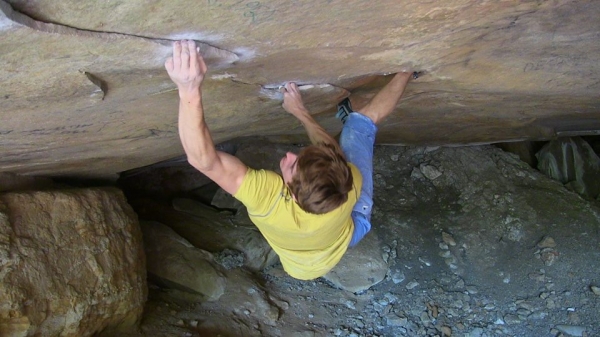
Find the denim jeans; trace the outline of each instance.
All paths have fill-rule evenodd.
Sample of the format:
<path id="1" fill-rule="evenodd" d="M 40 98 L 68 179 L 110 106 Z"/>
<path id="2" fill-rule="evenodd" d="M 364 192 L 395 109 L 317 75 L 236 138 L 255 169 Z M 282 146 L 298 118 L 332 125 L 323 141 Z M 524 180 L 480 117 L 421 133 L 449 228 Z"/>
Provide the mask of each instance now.
<path id="1" fill-rule="evenodd" d="M 370 221 L 373 204 L 373 149 L 377 127 L 371 119 L 357 112 L 353 112 L 349 114 L 343 127 L 340 137 L 340 146 L 348 161 L 356 166 L 361 173 L 363 180 L 360 196 L 352 212 L 352 217 L 354 224 L 354 229 L 353 236 L 349 245 L 351 247 L 355 246 L 371 229 L 371 225 Z"/>

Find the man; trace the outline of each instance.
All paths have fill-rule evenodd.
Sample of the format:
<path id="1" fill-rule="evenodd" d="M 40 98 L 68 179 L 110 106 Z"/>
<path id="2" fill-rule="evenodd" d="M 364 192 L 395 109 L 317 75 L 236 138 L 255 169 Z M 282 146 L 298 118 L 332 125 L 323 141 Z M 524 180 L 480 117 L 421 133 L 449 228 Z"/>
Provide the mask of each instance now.
<path id="1" fill-rule="evenodd" d="M 339 144 L 314 120 L 304 106 L 298 87 L 292 83 L 287 84 L 283 90 L 284 98 L 283 108 L 298 119 L 304 126 L 313 145 L 304 148 L 298 155 L 289 152 L 280 160 L 281 176 L 274 172 L 249 168 L 234 156 L 216 150 L 204 117 L 201 88 L 207 68 L 193 41 L 180 41 L 173 44 L 173 56 L 166 61 L 165 66 L 170 77 L 178 88 L 180 100 L 179 107 L 179 130 L 181 141 L 190 164 L 244 204 L 247 208 L 250 217 L 279 257 L 286 272 L 296 279 L 308 280 L 323 276 L 337 264 L 349 246 L 355 245 L 371 229 L 370 220 L 372 205 L 372 163 L 374 139 L 377 131 L 376 124 L 392 112 L 399 100 L 410 78 L 411 73 L 399 73 L 358 113 L 351 110 L 349 100 L 340 103 L 338 114 L 344 124 Z"/>

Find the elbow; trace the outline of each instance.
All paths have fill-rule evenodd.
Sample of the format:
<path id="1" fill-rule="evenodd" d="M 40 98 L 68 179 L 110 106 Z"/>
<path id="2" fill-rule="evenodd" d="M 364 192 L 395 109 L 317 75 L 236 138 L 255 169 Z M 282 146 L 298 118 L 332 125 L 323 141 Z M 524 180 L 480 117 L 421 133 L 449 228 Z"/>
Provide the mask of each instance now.
<path id="1" fill-rule="evenodd" d="M 187 162 L 192 166 L 202 173 L 207 172 L 212 170 L 214 166 L 214 162 L 212 163 L 208 162 L 205 160 L 197 159 L 199 158 L 188 157 Z"/>

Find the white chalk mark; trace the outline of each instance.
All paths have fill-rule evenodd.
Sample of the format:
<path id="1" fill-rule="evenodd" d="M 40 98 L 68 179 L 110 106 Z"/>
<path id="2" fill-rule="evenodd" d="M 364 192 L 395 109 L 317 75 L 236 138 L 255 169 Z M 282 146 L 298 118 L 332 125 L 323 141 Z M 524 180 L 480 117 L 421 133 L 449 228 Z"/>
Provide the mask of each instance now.
<path id="1" fill-rule="evenodd" d="M 211 76 L 211 79 L 216 80 L 221 80 L 234 78 L 237 76 L 234 74 L 225 73 L 223 74 L 216 74 Z"/>

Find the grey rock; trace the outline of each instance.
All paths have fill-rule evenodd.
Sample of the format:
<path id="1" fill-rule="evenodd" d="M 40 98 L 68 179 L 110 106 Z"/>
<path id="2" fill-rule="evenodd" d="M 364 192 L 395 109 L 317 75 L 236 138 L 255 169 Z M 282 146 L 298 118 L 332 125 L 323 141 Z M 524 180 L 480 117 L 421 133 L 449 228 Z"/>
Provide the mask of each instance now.
<path id="1" fill-rule="evenodd" d="M 484 332 L 483 328 L 481 328 L 477 327 L 479 328 L 475 328 L 469 332 L 468 337 L 482 337 L 484 336 Z"/>
<path id="2" fill-rule="evenodd" d="M 250 222 L 239 225 L 232 219 L 230 212 L 222 212 L 191 199 L 178 198 L 173 200 L 173 206 L 178 212 L 169 211 L 176 214 L 169 215 L 168 210 L 161 211 L 166 214 L 161 222 L 172 228 L 180 235 L 197 247 L 211 252 L 231 249 L 242 252 L 245 256 L 245 266 L 252 270 L 261 270 L 277 262 L 278 258 L 259 231 Z"/>
<path id="3" fill-rule="evenodd" d="M 352 248 L 348 249 L 341 261 L 328 273 L 322 277 L 342 289 L 357 293 L 364 291 L 384 280 L 387 273 L 388 267 L 387 263 L 383 260 L 379 240 L 375 232 L 371 230 L 362 240 L 358 245 Z"/>
<path id="4" fill-rule="evenodd" d="M 418 285 L 419 287 L 419 282 L 415 281 L 412 281 L 406 285 L 406 289 L 411 290 L 417 287 Z"/>
<path id="5" fill-rule="evenodd" d="M 456 242 L 454 238 L 451 234 L 444 232 L 442 232 L 442 239 L 444 243 L 450 246 L 456 246 Z"/>
<path id="6" fill-rule="evenodd" d="M 409 320 L 405 317 L 401 317 L 397 315 L 394 313 L 390 313 L 385 317 L 387 326 L 402 327 L 406 327 Z"/>
<path id="7" fill-rule="evenodd" d="M 394 284 L 398 284 L 404 281 L 405 280 L 405 276 L 403 272 L 399 270 L 392 273 L 392 280 Z"/>
<path id="8" fill-rule="evenodd" d="M 149 274 L 166 286 L 200 295 L 211 301 L 217 301 L 225 291 L 226 279 L 215 263 L 212 254 L 195 247 L 167 226 L 156 222 L 142 222 L 141 226 L 144 237 L 145 248 L 147 259 L 147 267 Z"/>
<path id="9" fill-rule="evenodd" d="M 583 335 L 586 330 L 586 328 L 582 326 L 570 325 L 556 325 L 555 328 L 560 331 L 571 336 L 579 337 L 583 336 Z"/>
<path id="10" fill-rule="evenodd" d="M 422 164 L 421 164 L 419 168 L 421 172 L 424 176 L 430 180 L 434 180 L 438 178 L 442 175 L 442 171 L 441 173 L 439 169 L 432 165 Z"/>
<path id="11" fill-rule="evenodd" d="M 536 155 L 538 162 L 538 169 L 550 177 L 570 187 L 577 193 L 595 198 L 600 194 L 600 159 L 588 143 L 580 137 L 554 139 L 544 146 Z"/>
<path id="12" fill-rule="evenodd" d="M 521 324 L 522 320 L 519 316 L 511 314 L 509 314 L 504 316 L 504 320 L 506 324 L 513 325 Z"/>

